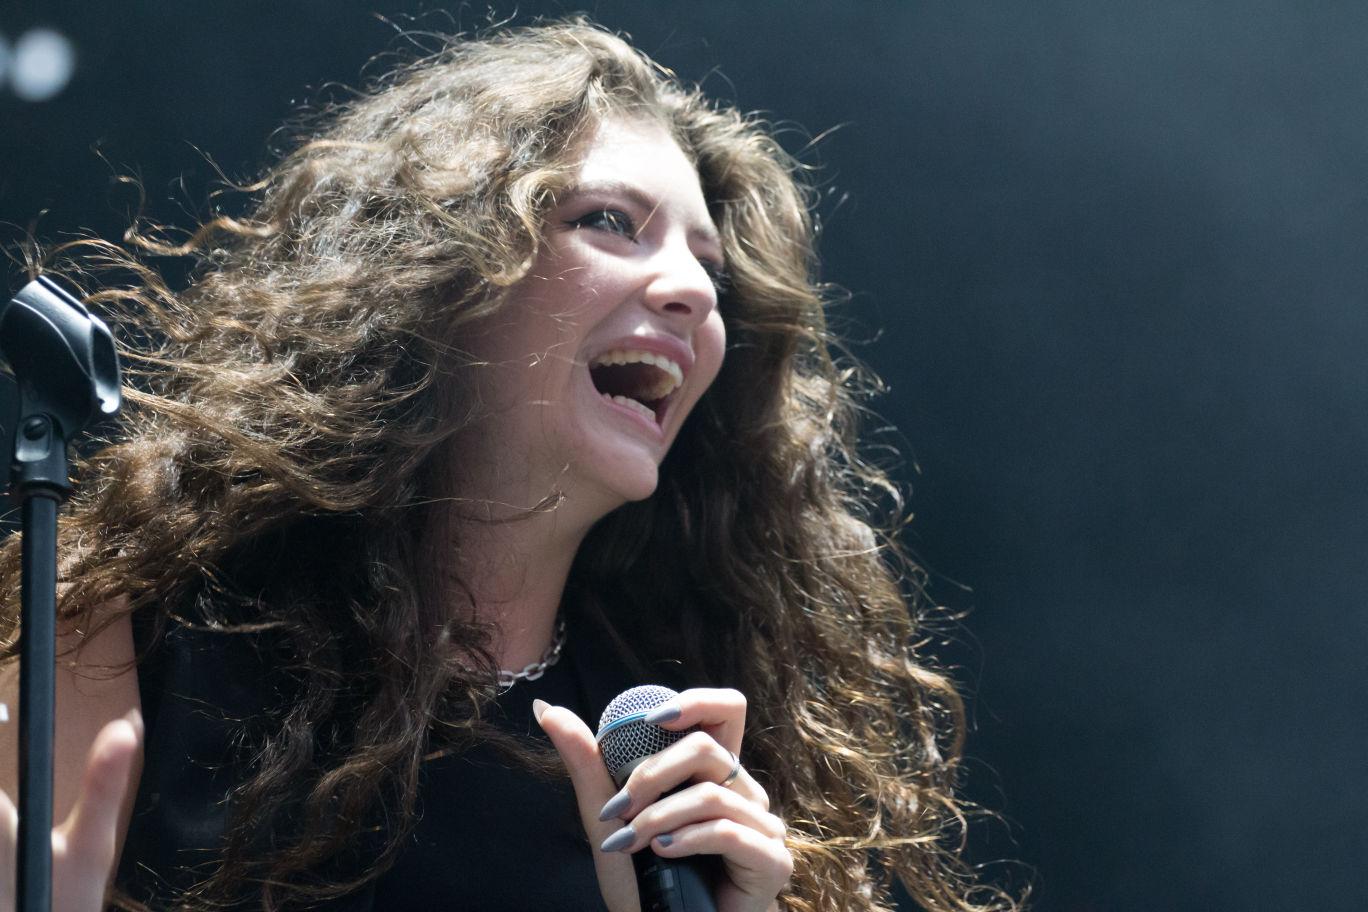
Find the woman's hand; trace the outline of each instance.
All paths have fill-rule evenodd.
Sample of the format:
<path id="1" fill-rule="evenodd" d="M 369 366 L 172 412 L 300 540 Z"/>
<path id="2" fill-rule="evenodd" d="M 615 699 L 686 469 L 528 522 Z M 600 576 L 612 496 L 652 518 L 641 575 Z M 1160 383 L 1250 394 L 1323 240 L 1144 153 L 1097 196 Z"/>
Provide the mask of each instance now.
<path id="1" fill-rule="evenodd" d="M 743 694 L 731 689 L 690 689 L 658 708 L 658 715 L 675 716 L 659 723 L 664 729 L 681 730 L 696 725 L 701 728 L 637 766 L 621 791 L 613 784 L 590 729 L 570 710 L 536 701 L 534 712 L 568 767 L 590 844 L 605 844 L 608 850 L 594 853 L 602 896 L 611 912 L 637 912 L 640 907 L 630 853 L 647 847 L 661 857 L 674 858 L 698 854 L 721 856 L 725 873 L 714 889 L 718 912 L 761 912 L 775 907 L 775 898 L 791 877 L 793 860 L 784 843 L 785 824 L 769 811 L 769 797 L 737 760 L 744 731 L 746 704 Z M 692 782 L 687 788 L 662 798 L 672 787 Z"/>
<path id="2" fill-rule="evenodd" d="M 109 722 L 100 731 L 88 754 L 79 797 L 67 818 L 52 831 L 53 873 L 53 912 L 98 912 L 104 908 L 104 895 L 115 861 L 120 813 L 142 737 L 142 720 L 136 709 L 124 717 Z M 0 912 L 13 912 L 15 905 L 15 864 L 18 818 L 16 807 L 6 793 L 0 790 Z"/>

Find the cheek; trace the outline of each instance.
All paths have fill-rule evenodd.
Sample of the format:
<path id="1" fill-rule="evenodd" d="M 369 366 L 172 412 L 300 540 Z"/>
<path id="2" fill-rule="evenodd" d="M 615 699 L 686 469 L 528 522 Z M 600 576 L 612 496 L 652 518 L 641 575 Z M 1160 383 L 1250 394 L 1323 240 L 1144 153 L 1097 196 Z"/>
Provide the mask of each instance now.
<path id="1" fill-rule="evenodd" d="M 571 357 L 577 336 L 574 315 L 566 312 L 565 303 L 546 296 L 528 296 L 508 301 L 501 311 L 475 330 L 464 342 L 466 351 L 476 359 L 487 362 L 493 368 L 502 370 L 535 368 L 556 357 Z"/>
<path id="2" fill-rule="evenodd" d="M 726 343 L 726 330 L 721 316 L 714 312 L 707 321 L 695 334 L 695 370 L 706 370 L 707 384 L 700 387 L 697 393 L 701 396 L 717 377 L 724 359 Z"/>
<path id="3" fill-rule="evenodd" d="M 573 236 L 554 239 L 526 279 L 528 301 L 534 309 L 550 317 L 580 316 L 592 312 L 606 300 L 612 300 L 619 292 L 619 286 L 631 279 L 616 259 Z"/>

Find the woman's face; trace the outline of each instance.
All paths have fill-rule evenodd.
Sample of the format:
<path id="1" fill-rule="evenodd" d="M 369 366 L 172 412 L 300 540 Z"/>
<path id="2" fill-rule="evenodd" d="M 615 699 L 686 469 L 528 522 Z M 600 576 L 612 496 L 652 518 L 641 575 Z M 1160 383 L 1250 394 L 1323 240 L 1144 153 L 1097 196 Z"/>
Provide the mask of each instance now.
<path id="1" fill-rule="evenodd" d="M 546 223 L 545 242 L 529 274 L 513 287 L 506 307 L 482 326 L 470 345 L 473 355 L 490 363 L 476 381 L 488 416 L 477 428 L 481 485 L 509 503 L 535 503 L 553 490 L 565 491 L 568 509 L 586 509 L 589 522 L 627 501 L 649 497 L 658 483 L 658 468 L 686 418 L 721 369 L 726 334 L 718 308 L 715 281 L 723 266 L 723 252 L 694 168 L 665 128 L 645 120 L 609 119 L 596 131 L 570 188 L 559 195 Z"/>

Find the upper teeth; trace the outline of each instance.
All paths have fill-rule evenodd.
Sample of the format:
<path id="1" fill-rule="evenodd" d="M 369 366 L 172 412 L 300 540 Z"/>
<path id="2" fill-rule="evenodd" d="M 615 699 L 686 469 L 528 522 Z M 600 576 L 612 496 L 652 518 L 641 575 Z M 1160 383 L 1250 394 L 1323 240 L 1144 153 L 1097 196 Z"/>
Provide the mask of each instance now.
<path id="1" fill-rule="evenodd" d="M 590 367 L 601 365 L 619 365 L 633 363 L 644 363 L 659 367 L 669 378 L 662 378 L 656 389 L 652 391 L 651 399 L 663 398 L 683 384 L 683 372 L 679 364 L 665 355 L 640 350 L 624 349 L 615 349 L 596 356 L 590 363 Z"/>

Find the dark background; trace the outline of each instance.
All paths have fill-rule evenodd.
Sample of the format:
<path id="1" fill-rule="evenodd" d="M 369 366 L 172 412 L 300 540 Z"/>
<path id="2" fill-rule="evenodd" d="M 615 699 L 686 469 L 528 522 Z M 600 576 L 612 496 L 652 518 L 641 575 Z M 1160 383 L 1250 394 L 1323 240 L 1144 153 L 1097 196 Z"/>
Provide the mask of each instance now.
<path id="1" fill-rule="evenodd" d="M 791 124 L 791 149 L 836 126 L 804 159 L 822 166 L 825 277 L 854 292 L 836 316 L 892 390 L 878 407 L 896 428 L 915 515 L 907 541 L 936 573 L 933 595 L 970 615 L 943 655 L 972 694 L 971 793 L 1012 821 L 979 834 L 978 858 L 1017 858 L 1034 871 L 1040 910 L 1344 910 L 1368 908 L 1367 747 L 1368 533 L 1368 301 L 1368 4 L 1353 3 L 1065 0 L 1038 2 L 601 2 L 589 11 L 707 90 Z M 186 225 L 203 212 L 214 176 L 204 154 L 241 179 L 266 162 L 270 132 L 333 80 L 356 85 L 368 57 L 398 47 L 395 25 L 446 31 L 482 24 L 486 8 L 367 0 L 0 3 L 0 30 L 11 39 L 40 23 L 71 34 L 81 55 L 74 83 L 53 102 L 24 105 L 0 87 L 0 219 L 27 228 L 51 242 L 81 227 L 118 237 L 132 199 L 111 186 L 112 173 L 140 174 L 154 215 Z M 527 2 L 495 8 L 519 20 L 578 7 Z M 8 264 L 8 291 L 22 279 Z"/>

